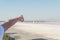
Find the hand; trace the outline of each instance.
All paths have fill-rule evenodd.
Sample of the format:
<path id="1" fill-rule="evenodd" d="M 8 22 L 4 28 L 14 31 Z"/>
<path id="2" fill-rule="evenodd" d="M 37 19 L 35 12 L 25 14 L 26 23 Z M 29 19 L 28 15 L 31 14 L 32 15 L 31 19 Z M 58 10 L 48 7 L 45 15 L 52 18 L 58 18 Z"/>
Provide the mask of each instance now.
<path id="1" fill-rule="evenodd" d="M 24 18 L 22 14 L 19 18 L 18 16 L 18 21 L 19 21 L 23 22 L 24 20 Z"/>

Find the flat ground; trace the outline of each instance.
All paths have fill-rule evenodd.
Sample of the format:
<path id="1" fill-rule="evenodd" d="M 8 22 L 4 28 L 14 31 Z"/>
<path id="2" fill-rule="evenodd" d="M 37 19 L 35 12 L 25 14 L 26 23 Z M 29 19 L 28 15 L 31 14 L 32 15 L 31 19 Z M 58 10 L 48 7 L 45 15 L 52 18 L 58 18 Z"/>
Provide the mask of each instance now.
<path id="1" fill-rule="evenodd" d="M 16 23 L 16 24 L 6 31 L 6 33 L 10 34 L 9 35 L 17 40 L 30 40 L 40 38 L 51 40 L 59 40 L 60 38 L 59 39 L 60 36 L 58 31 L 60 30 L 60 27 L 58 27 L 55 25 L 43 24 L 39 24 L 27 23 Z M 58 33 L 57 34 L 57 32 L 58 32 Z"/>

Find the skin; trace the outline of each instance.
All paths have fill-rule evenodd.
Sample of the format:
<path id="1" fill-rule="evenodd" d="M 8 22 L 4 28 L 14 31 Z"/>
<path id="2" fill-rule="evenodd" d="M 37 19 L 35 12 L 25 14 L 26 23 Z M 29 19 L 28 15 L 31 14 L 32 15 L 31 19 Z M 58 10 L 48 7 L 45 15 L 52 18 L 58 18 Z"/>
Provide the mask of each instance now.
<path id="1" fill-rule="evenodd" d="M 23 22 L 24 20 L 23 16 L 21 15 L 22 16 L 12 19 L 8 20 L 8 22 L 6 22 L 3 24 L 1 25 L 4 27 L 4 31 L 5 31 L 15 24 L 18 20 L 19 21 Z"/>

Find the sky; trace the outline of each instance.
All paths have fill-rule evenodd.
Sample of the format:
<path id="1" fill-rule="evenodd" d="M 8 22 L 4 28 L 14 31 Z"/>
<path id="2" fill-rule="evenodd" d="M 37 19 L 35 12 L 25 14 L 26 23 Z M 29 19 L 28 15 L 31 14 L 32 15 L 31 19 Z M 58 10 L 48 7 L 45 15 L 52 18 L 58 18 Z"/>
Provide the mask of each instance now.
<path id="1" fill-rule="evenodd" d="M 0 0 L 0 20 L 4 20 L 16 17 L 17 16 L 23 15 L 25 20 L 60 20 L 60 0 Z"/>

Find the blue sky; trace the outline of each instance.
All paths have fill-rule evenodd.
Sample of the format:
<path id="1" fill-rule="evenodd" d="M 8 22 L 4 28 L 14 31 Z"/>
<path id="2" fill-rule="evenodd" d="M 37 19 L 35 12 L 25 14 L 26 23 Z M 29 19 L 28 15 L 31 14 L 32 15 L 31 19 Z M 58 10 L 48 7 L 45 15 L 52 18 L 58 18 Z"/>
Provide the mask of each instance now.
<path id="1" fill-rule="evenodd" d="M 60 0 L 0 0 L 0 20 L 5 20 L 11 18 L 15 18 L 13 17 L 18 16 L 22 14 L 24 15 L 25 20 L 60 20 Z"/>

